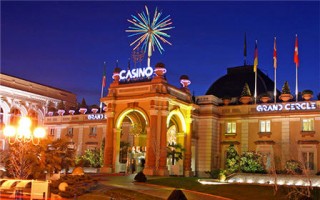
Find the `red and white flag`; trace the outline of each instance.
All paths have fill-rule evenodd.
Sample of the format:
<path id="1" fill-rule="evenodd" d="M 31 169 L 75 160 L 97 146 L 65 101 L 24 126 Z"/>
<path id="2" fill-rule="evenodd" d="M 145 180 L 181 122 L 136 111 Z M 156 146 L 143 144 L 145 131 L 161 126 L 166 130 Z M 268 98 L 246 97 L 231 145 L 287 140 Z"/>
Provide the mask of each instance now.
<path id="1" fill-rule="evenodd" d="M 294 51 L 294 62 L 296 65 L 297 68 L 299 64 L 298 47 L 298 38 L 296 34 L 295 44 Z"/>
<path id="2" fill-rule="evenodd" d="M 274 46 L 273 55 L 274 67 L 276 70 L 277 66 L 277 55 L 276 40 L 276 36 L 274 39 Z"/>

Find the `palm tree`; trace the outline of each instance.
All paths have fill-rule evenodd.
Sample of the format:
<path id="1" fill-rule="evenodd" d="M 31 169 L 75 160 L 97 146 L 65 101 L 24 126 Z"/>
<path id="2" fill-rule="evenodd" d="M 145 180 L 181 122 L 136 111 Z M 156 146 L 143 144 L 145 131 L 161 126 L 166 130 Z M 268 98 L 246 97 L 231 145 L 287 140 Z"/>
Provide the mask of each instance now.
<path id="1" fill-rule="evenodd" d="M 176 143 L 178 144 L 171 143 L 173 144 L 169 144 L 167 148 L 167 156 L 168 158 L 171 157 L 171 164 L 174 165 L 175 165 L 175 161 L 177 162 L 181 159 L 183 158 L 183 152 L 186 150 L 181 146 L 183 145 Z"/>

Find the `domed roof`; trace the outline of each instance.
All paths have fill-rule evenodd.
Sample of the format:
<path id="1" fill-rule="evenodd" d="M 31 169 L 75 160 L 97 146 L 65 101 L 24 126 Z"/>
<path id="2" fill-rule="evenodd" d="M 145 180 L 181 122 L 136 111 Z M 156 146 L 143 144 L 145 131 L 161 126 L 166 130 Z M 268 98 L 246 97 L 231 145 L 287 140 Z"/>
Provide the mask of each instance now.
<path id="1" fill-rule="evenodd" d="M 207 91 L 205 95 L 212 95 L 216 96 L 220 98 L 227 97 L 239 97 L 245 84 L 248 83 L 251 93 L 254 94 L 255 76 L 252 64 L 247 66 L 243 66 L 230 68 L 227 69 L 227 74 L 223 76 L 214 82 Z M 258 68 L 257 75 L 257 96 L 263 93 L 274 90 L 274 82 L 265 74 Z"/>

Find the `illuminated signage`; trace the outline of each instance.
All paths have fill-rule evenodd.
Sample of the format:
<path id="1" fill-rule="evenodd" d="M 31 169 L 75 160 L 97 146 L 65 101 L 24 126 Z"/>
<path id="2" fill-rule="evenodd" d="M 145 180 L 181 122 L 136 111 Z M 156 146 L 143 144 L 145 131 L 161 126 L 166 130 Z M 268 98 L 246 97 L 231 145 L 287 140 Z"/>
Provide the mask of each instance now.
<path id="1" fill-rule="evenodd" d="M 119 76 L 120 76 L 120 80 L 125 80 L 138 78 L 151 77 L 153 74 L 153 69 L 151 67 L 148 67 L 144 68 L 137 68 L 129 70 L 124 70 L 120 71 Z"/>
<path id="2" fill-rule="evenodd" d="M 316 103 L 314 102 L 297 102 L 298 103 L 279 104 L 281 103 L 277 104 L 263 105 L 258 105 L 256 108 L 257 111 L 260 112 L 278 111 L 287 110 L 285 111 L 300 110 L 315 110 L 316 108 Z"/>
<path id="3" fill-rule="evenodd" d="M 103 114 L 89 114 L 88 116 L 88 120 L 100 120 L 105 119 L 105 115 Z"/>

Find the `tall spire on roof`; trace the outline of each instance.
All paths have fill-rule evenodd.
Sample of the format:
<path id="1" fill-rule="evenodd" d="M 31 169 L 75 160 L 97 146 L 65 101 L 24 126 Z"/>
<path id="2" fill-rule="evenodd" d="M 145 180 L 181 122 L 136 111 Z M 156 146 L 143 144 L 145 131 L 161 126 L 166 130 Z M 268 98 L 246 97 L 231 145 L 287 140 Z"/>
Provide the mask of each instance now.
<path id="1" fill-rule="evenodd" d="M 246 33 L 245 31 L 244 40 L 244 66 L 248 65 L 247 64 L 247 59 L 246 61 L 247 57 L 247 44 L 246 37 Z"/>

